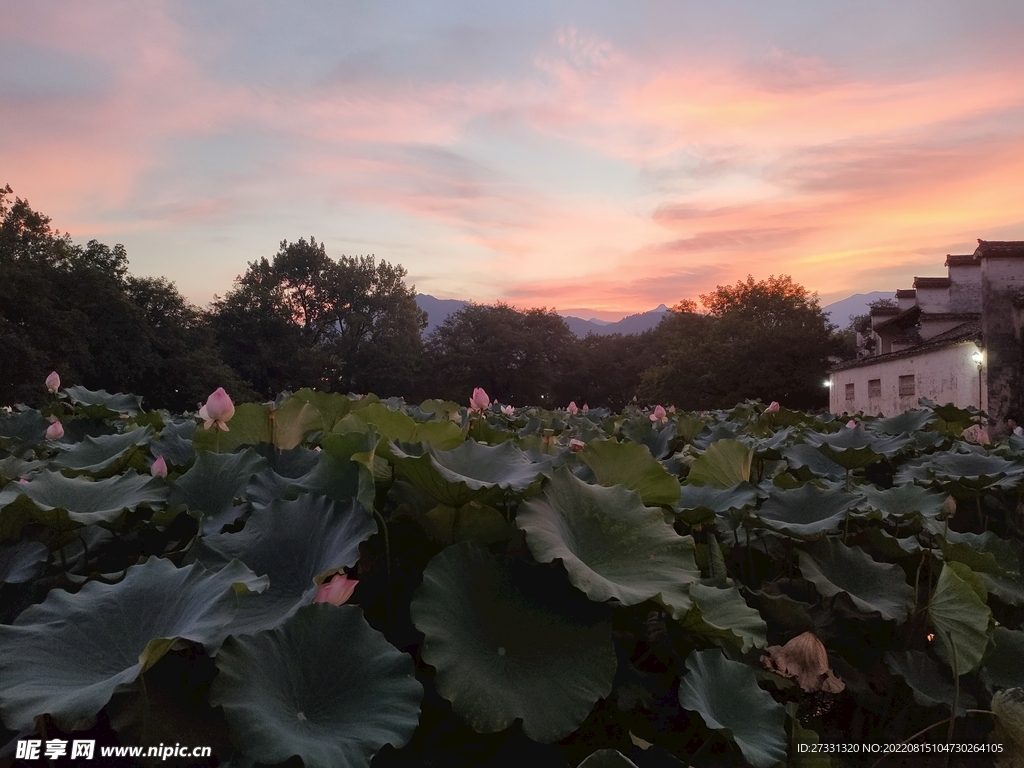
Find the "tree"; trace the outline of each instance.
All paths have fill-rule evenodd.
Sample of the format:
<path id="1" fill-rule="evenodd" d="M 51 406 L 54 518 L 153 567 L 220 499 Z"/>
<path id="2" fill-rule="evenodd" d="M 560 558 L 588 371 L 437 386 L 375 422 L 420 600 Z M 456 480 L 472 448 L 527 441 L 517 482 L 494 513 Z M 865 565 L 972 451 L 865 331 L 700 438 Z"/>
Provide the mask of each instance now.
<path id="1" fill-rule="evenodd" d="M 575 369 L 576 338 L 563 319 L 553 311 L 544 308 L 519 311 L 502 302 L 494 305 L 470 304 L 450 316 L 429 336 L 426 352 L 434 370 L 427 390 L 462 403 L 475 387 L 483 387 L 493 399 L 518 406 L 555 404 L 559 386 Z"/>
<path id="2" fill-rule="evenodd" d="M 663 325 L 667 343 L 663 362 L 647 371 L 641 391 L 644 400 L 670 402 L 688 408 L 728 407 L 746 398 L 777 400 L 795 408 L 813 408 L 828 404 L 821 382 L 831 364 L 829 358 L 837 354 L 840 346 L 831 333 L 835 329 L 819 305 L 817 297 L 785 275 L 756 281 L 751 276 L 733 286 L 720 286 L 700 299 L 707 313 L 676 311 Z"/>
<path id="3" fill-rule="evenodd" d="M 272 261 L 265 258 L 250 263 L 245 275 L 237 278 L 233 289 L 213 303 L 212 322 L 228 363 L 265 396 L 306 386 L 337 391 L 373 391 L 384 396 L 411 392 L 422 347 L 421 332 L 427 317 L 416 305 L 414 288 L 405 286 L 405 269 L 370 256 L 331 260 L 322 244 L 313 238 L 292 243 L 283 240 Z"/>

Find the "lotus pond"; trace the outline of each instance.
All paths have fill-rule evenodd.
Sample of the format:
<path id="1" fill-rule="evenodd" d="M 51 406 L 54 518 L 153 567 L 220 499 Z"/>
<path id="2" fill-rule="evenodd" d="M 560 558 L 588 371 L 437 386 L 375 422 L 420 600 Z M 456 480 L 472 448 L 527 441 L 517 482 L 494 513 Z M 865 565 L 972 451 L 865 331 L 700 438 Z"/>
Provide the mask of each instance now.
<path id="1" fill-rule="evenodd" d="M 0 758 L 13 756 L 16 739 L 94 738 L 101 745 L 212 745 L 213 756 L 195 765 L 434 766 L 808 766 L 873 765 L 881 754 L 814 752 L 814 744 L 1001 744 L 1003 753 L 882 758 L 884 765 L 989 765 L 1024 757 L 1024 582 L 1021 575 L 1024 438 L 982 446 L 960 438 L 979 414 L 926 402 L 899 417 L 845 421 L 746 402 L 729 411 L 686 413 L 642 410 L 505 408 L 474 396 L 470 408 L 434 399 L 418 405 L 302 390 L 267 404 L 218 405 L 199 415 L 146 411 L 137 397 L 71 387 L 55 392 L 46 407 L 0 413 L 0 590 Z"/>

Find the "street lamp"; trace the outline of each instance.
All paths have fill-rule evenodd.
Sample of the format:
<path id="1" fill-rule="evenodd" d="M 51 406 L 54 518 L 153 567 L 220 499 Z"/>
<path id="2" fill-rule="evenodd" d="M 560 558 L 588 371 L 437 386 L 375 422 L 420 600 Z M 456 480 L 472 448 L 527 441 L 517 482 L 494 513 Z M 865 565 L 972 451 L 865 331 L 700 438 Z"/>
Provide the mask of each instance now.
<path id="1" fill-rule="evenodd" d="M 982 351 L 977 348 L 971 356 L 972 361 L 976 363 L 978 368 L 979 386 L 979 411 L 982 410 L 982 365 L 984 357 Z"/>

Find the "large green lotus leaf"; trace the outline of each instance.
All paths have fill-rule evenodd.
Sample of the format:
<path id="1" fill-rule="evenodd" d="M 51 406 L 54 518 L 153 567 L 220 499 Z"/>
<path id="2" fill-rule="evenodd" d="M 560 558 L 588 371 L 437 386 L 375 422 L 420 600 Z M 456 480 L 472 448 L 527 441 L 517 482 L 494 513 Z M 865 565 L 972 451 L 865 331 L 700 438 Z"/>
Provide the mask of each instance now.
<path id="1" fill-rule="evenodd" d="M 826 538 L 807 544 L 798 554 L 801 573 L 806 579 L 814 584 L 818 592 L 827 597 L 844 594 L 858 611 L 902 623 L 915 605 L 914 590 L 906 581 L 906 574 L 898 565 L 878 563 L 858 547 L 847 547 L 837 539 Z"/>
<path id="2" fill-rule="evenodd" d="M 991 709 L 1000 728 L 1009 738 L 1008 751 L 1008 758 L 1012 760 L 1009 765 L 1019 765 L 1024 759 L 1024 688 L 1017 687 L 999 691 L 992 698 Z"/>
<path id="3" fill-rule="evenodd" d="M 26 521 L 36 520 L 54 528 L 68 530 L 84 525 L 115 522 L 125 511 L 133 511 L 141 505 L 161 505 L 168 497 L 167 485 L 160 479 L 140 475 L 129 469 L 125 474 L 101 480 L 94 481 L 84 477 L 68 478 L 58 472 L 41 472 L 26 483 L 9 483 L 0 494 L 0 538 L 6 538 L 17 532 Z"/>
<path id="4" fill-rule="evenodd" d="M 598 750 L 592 753 L 579 764 L 577 768 L 637 768 L 636 764 L 629 759 L 617 750 L 608 748 Z"/>
<path id="5" fill-rule="evenodd" d="M 225 432 L 215 425 L 206 430 L 205 423 L 201 422 L 192 437 L 194 449 L 198 452 L 205 451 L 228 453 L 243 445 L 256 445 L 262 442 L 272 443 L 272 433 L 270 413 L 266 407 L 260 404 L 244 403 L 235 407 L 234 415 L 227 423 L 229 431 Z"/>
<path id="6" fill-rule="evenodd" d="M 923 429 L 929 424 L 937 420 L 934 411 L 919 409 L 906 411 L 896 416 L 874 420 L 866 424 L 866 428 L 874 432 L 897 436 L 903 436 Z"/>
<path id="7" fill-rule="evenodd" d="M 579 455 L 579 459 L 592 470 L 599 484 L 603 486 L 621 485 L 638 493 L 644 504 L 652 506 L 658 505 L 671 506 L 679 500 L 680 482 L 668 473 L 654 458 L 646 446 L 633 443 L 619 443 L 613 440 L 591 440 Z"/>
<path id="8" fill-rule="evenodd" d="M 485 546 L 512 538 L 516 532 L 497 509 L 477 502 L 471 502 L 460 508 L 454 508 L 443 505 L 436 505 L 424 514 L 417 514 L 411 510 L 408 514 L 419 522 L 431 539 L 443 545 L 460 542 L 469 542 L 479 546 Z"/>
<path id="9" fill-rule="evenodd" d="M 605 487 L 582 482 L 563 466 L 545 484 L 542 494 L 522 503 L 516 514 L 516 525 L 525 532 L 528 546 L 537 561 L 546 563 L 561 560 L 573 585 L 597 603 L 613 599 L 625 605 L 635 605 L 662 593 L 667 593 L 665 600 L 674 603 L 686 602 L 689 584 L 701 578 L 695 562 L 693 540 L 676 533 L 659 509 L 645 507 L 637 493 L 620 486 Z"/>
<path id="10" fill-rule="evenodd" d="M 753 455 L 753 450 L 740 441 L 731 439 L 720 439 L 710 444 L 704 453 L 695 460 L 691 466 L 687 479 L 690 484 L 707 485 L 725 489 L 750 480 L 750 472 Z"/>
<path id="11" fill-rule="evenodd" d="M 965 563 L 976 573 L 987 573 L 1001 577 L 1014 579 L 1020 577 L 1020 561 L 1011 543 L 990 531 L 980 534 L 958 532 L 950 530 L 944 530 L 937 538 L 946 560 Z"/>
<path id="12" fill-rule="evenodd" d="M 561 570 L 493 556 L 483 550 L 462 544 L 447 548 L 429 562 L 411 606 L 412 620 L 425 637 L 421 650 L 423 660 L 436 669 L 436 689 L 474 730 L 483 734 L 504 730 L 520 718 L 526 736 L 547 744 L 565 737 L 578 728 L 597 700 L 610 694 L 617 664 L 607 606 L 592 602 L 572 589 Z"/>
<path id="13" fill-rule="evenodd" d="M 835 480 L 843 479 L 845 475 L 844 469 L 815 447 L 805 444 L 798 444 L 785 448 L 781 453 L 789 466 L 795 469 L 806 467 L 814 476 Z"/>
<path id="14" fill-rule="evenodd" d="M 309 400 L 292 396 L 284 399 L 273 411 L 268 413 L 271 430 L 271 443 L 282 450 L 287 450 L 300 446 L 311 433 L 328 429 L 320 410 Z"/>
<path id="15" fill-rule="evenodd" d="M 887 517 L 902 520 L 917 516 L 938 519 L 947 496 L 944 494 L 932 492 L 913 484 L 907 484 L 884 490 L 877 489 L 871 486 L 864 486 L 858 490 L 864 495 L 868 507 L 882 513 L 883 518 Z"/>
<path id="16" fill-rule="evenodd" d="M 152 440 L 149 446 L 150 452 L 154 457 L 163 456 L 167 464 L 181 467 L 186 466 L 195 460 L 195 451 L 192 443 L 191 434 L 187 437 L 165 428 L 159 438 Z M 189 421 L 193 433 L 196 425 Z"/>
<path id="17" fill-rule="evenodd" d="M 737 745 L 748 762 L 756 768 L 768 768 L 786 760 L 785 709 L 769 693 L 759 688 L 754 671 L 747 665 L 726 659 L 719 649 L 701 651 L 693 651 L 686 660 L 687 673 L 679 682 L 678 698 L 682 708 L 698 713 L 708 728 L 720 731 Z"/>
<path id="18" fill-rule="evenodd" d="M 727 643 L 745 653 L 755 647 L 767 647 L 767 624 L 756 609 L 750 607 L 735 586 L 723 587 L 705 582 L 690 585 L 690 596 L 693 606 L 684 614 L 667 605 L 684 630 Z"/>
<path id="19" fill-rule="evenodd" d="M 995 455 L 984 453 L 956 453 L 944 452 L 932 455 L 925 467 L 939 482 L 957 482 L 970 488 L 982 488 L 992 486 L 1006 488 L 1016 487 L 1024 476 L 1024 465 L 1007 460 Z"/>
<path id="20" fill-rule="evenodd" d="M 952 711 L 956 692 L 952 677 L 924 653 L 917 651 L 889 652 L 885 653 L 885 662 L 891 672 L 903 678 L 912 690 L 915 701 L 923 706 L 933 706 L 944 705 Z M 960 691 L 957 710 L 957 716 L 966 716 L 966 709 L 976 707 L 976 701 L 965 691 Z"/>
<path id="21" fill-rule="evenodd" d="M 1020 577 L 1006 578 L 987 573 L 979 574 L 984 581 L 989 592 L 1003 602 L 1009 605 L 1018 606 L 1024 606 L 1024 581 Z"/>
<path id="22" fill-rule="evenodd" d="M 774 530 L 784 532 L 797 538 L 813 538 L 838 529 L 850 510 L 858 502 L 858 497 L 840 490 L 821 490 L 810 482 L 796 489 L 771 491 L 769 499 L 754 514 L 763 523 Z"/>
<path id="23" fill-rule="evenodd" d="M 76 474 L 88 473 L 94 476 L 116 473 L 123 469 L 129 452 L 138 446 L 146 445 L 151 439 L 153 432 L 151 428 L 147 427 L 142 429 L 137 429 L 121 434 L 104 435 L 97 437 L 87 436 L 80 442 L 61 452 L 51 463 L 56 468 L 70 470 Z"/>
<path id="24" fill-rule="evenodd" d="M 110 585 L 90 581 L 76 595 L 54 588 L 42 603 L 29 607 L 9 626 L 0 626 L 0 711 L 7 726 L 18 731 L 32 728 L 36 717 L 50 713 L 64 730 L 86 727 L 119 686 L 132 682 L 181 639 L 216 648 L 224 640 L 224 629 L 233 617 L 239 593 L 265 588 L 266 583 L 237 560 L 212 573 L 198 564 L 178 569 L 167 559 L 151 558 L 143 564 L 130 567 L 121 582 Z"/>
<path id="25" fill-rule="evenodd" d="M 140 412 L 142 397 L 134 395 L 119 393 L 111 394 L 104 390 L 92 391 L 80 386 L 74 386 L 64 389 L 72 403 L 82 406 L 86 406 L 85 410 L 92 418 L 104 418 L 115 417 L 121 414 L 136 415 Z"/>
<path id="26" fill-rule="evenodd" d="M 945 563 L 943 567 L 928 606 L 928 616 L 934 628 L 938 643 L 935 650 L 953 669 L 955 653 L 955 669 L 962 675 L 973 670 L 979 665 L 988 644 L 991 612 L 978 591 L 978 586 L 974 581 L 981 581 L 968 567 L 960 563 Z M 981 588 L 984 594 L 985 587 L 982 581 Z"/>
<path id="27" fill-rule="evenodd" d="M 307 403 L 315 407 L 319 414 L 322 424 L 321 428 L 326 433 L 330 432 L 338 422 L 351 411 L 354 403 L 349 397 L 339 393 L 330 393 L 318 391 L 307 388 L 303 388 L 293 394 L 290 399 L 295 401 Z"/>
<path id="28" fill-rule="evenodd" d="M 31 541 L 21 541 L 9 547 L 0 547 L 0 583 L 24 583 L 34 579 L 47 561 L 49 553 L 47 547 L 39 542 Z"/>
<path id="29" fill-rule="evenodd" d="M 47 466 L 48 461 L 42 460 L 24 460 L 14 456 L 8 456 L 0 460 L 0 479 L 13 480 L 26 479 L 31 475 L 36 473 Z"/>
<path id="30" fill-rule="evenodd" d="M 412 659 L 392 646 L 380 633 L 369 626 L 357 606 L 310 605 L 302 608 L 280 628 L 229 640 L 216 658 L 219 672 L 211 688 L 210 704 L 223 707 L 235 744 L 249 757 L 262 763 L 279 764 L 298 754 L 306 768 L 368 768 L 373 757 L 386 743 L 400 748 L 408 742 L 417 726 L 424 687 L 414 678 Z"/>
<path id="31" fill-rule="evenodd" d="M 35 445 L 43 441 L 50 422 L 37 411 L 33 410 L 28 410 L 10 416 L 6 415 L 0 416 L 0 438 L 6 438 L 31 445 Z"/>
<path id="32" fill-rule="evenodd" d="M 253 475 L 267 467 L 267 461 L 250 447 L 237 453 L 225 454 L 206 452 L 199 453 L 193 466 L 173 483 L 169 499 L 171 505 L 183 504 L 199 518 L 203 534 L 218 534 L 224 526 L 233 523 L 245 510 L 245 506 L 236 506 L 236 499 L 241 499 Z"/>
<path id="33" fill-rule="evenodd" d="M 847 470 L 864 467 L 884 457 L 892 457 L 913 440 L 909 436 L 893 437 L 882 437 L 868 432 L 858 425 L 854 428 L 843 428 L 835 433 L 824 433 L 810 432 L 805 435 L 806 443 L 820 449 L 829 458 Z"/>
<path id="34" fill-rule="evenodd" d="M 681 486 L 679 496 L 674 505 L 677 516 L 690 525 L 712 522 L 716 515 L 725 515 L 734 510 L 739 510 L 755 506 L 757 501 L 756 488 L 748 483 L 741 483 L 729 489 L 721 489 L 708 485 L 701 486 L 687 483 Z"/>
<path id="35" fill-rule="evenodd" d="M 240 532 L 206 536 L 189 552 L 189 557 L 213 569 L 236 558 L 257 573 L 270 577 L 270 588 L 261 594 L 244 596 L 240 599 L 238 612 L 227 631 L 231 634 L 248 634 L 277 627 L 300 607 L 311 602 L 317 590 L 314 578 L 327 572 L 353 566 L 359 558 L 359 545 L 378 530 L 371 515 L 352 499 L 344 505 L 321 496 L 304 495 L 292 501 L 277 500 L 265 507 L 256 508 Z"/>
<path id="36" fill-rule="evenodd" d="M 551 461 L 534 462 L 518 448 L 508 441 L 496 446 L 485 446 L 471 439 L 450 451 L 437 451 L 429 447 L 420 455 L 408 453 L 415 445 L 403 444 L 404 449 L 391 442 L 386 450 L 389 459 L 395 463 L 397 470 L 413 484 L 443 504 L 457 508 L 481 496 L 482 492 L 495 489 L 524 490 L 541 476 L 551 472 Z"/>
<path id="37" fill-rule="evenodd" d="M 981 677 L 990 692 L 1001 688 L 1024 687 L 1024 631 L 1014 631 L 1002 626 L 996 626 L 993 631 L 992 642 L 985 655 L 980 668 Z"/>
<path id="38" fill-rule="evenodd" d="M 641 418 L 626 420 L 621 427 L 621 434 L 631 442 L 644 445 L 648 447 L 655 459 L 662 460 L 670 454 L 670 443 L 676 435 L 675 423 L 669 423 L 663 426 L 650 421 L 649 417 L 639 417 Z"/>
<path id="39" fill-rule="evenodd" d="M 354 431 L 366 431 L 367 425 L 372 424 L 377 428 L 377 432 L 391 440 L 411 443 L 428 442 L 437 450 L 450 450 L 465 442 L 460 427 L 449 420 L 418 422 L 403 412 L 391 410 L 381 403 L 368 406 L 344 418 L 332 430 L 337 434 Z"/>

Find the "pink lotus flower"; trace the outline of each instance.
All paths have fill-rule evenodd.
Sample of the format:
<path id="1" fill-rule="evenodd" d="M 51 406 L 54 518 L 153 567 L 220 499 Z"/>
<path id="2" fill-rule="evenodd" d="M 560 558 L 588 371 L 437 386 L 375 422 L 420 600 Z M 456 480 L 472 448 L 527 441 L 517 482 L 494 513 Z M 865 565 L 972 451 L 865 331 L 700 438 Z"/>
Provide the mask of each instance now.
<path id="1" fill-rule="evenodd" d="M 856 421 L 851 419 L 851 420 L 847 422 L 846 427 L 849 428 L 854 428 L 858 427 Z"/>
<path id="2" fill-rule="evenodd" d="M 585 403 L 583 407 L 582 408 L 582 413 L 586 414 L 587 413 L 589 412 L 589 406 Z"/>
<path id="3" fill-rule="evenodd" d="M 161 454 L 153 463 L 150 468 L 151 475 L 166 478 L 168 473 L 166 462 Z"/>
<path id="4" fill-rule="evenodd" d="M 575 415 L 580 411 L 576 404 L 575 401 L 571 401 L 566 410 L 571 415 Z"/>
<path id="5" fill-rule="evenodd" d="M 578 452 L 582 451 L 585 447 L 585 443 L 583 441 L 576 438 L 572 438 L 569 443 L 570 450 L 573 452 Z"/>
<path id="6" fill-rule="evenodd" d="M 502 405 L 501 410 L 502 414 L 510 418 L 514 417 L 514 407 L 510 405 Z"/>
<path id="7" fill-rule="evenodd" d="M 63 437 L 65 433 L 62 424 L 58 421 L 54 421 L 47 429 L 45 435 L 48 440 L 57 440 Z"/>
<path id="8" fill-rule="evenodd" d="M 216 424 L 221 431 L 230 431 L 226 423 L 233 417 L 235 410 L 234 405 L 224 389 L 220 387 L 210 395 L 206 403 L 199 411 L 199 415 L 204 421 L 204 429 L 209 429 Z"/>
<path id="9" fill-rule="evenodd" d="M 321 585 L 313 602 L 318 603 L 328 603 L 337 606 L 343 605 L 349 600 L 359 580 L 349 579 L 344 573 L 338 573 L 329 581 Z"/>
<path id="10" fill-rule="evenodd" d="M 675 414 L 676 412 L 676 407 L 672 404 L 667 411 L 671 414 Z"/>
<path id="11" fill-rule="evenodd" d="M 487 394 L 483 389 L 478 387 L 474 389 L 472 396 L 469 403 L 469 409 L 471 413 L 482 413 L 490 404 L 490 400 Z"/>
<path id="12" fill-rule="evenodd" d="M 765 413 L 777 413 L 780 408 L 780 404 L 776 401 L 772 401 L 769 406 L 766 406 Z"/>
<path id="13" fill-rule="evenodd" d="M 666 410 L 661 405 L 657 405 L 655 408 L 653 413 L 649 417 L 652 422 L 658 422 L 664 425 L 668 420 L 668 416 Z"/>
<path id="14" fill-rule="evenodd" d="M 19 478 L 18 482 L 21 484 L 28 484 L 29 482 L 29 480 L 25 478 Z"/>
<path id="15" fill-rule="evenodd" d="M 57 393 L 61 383 L 60 378 L 56 371 L 52 371 L 45 379 L 45 385 L 50 393 Z"/>

